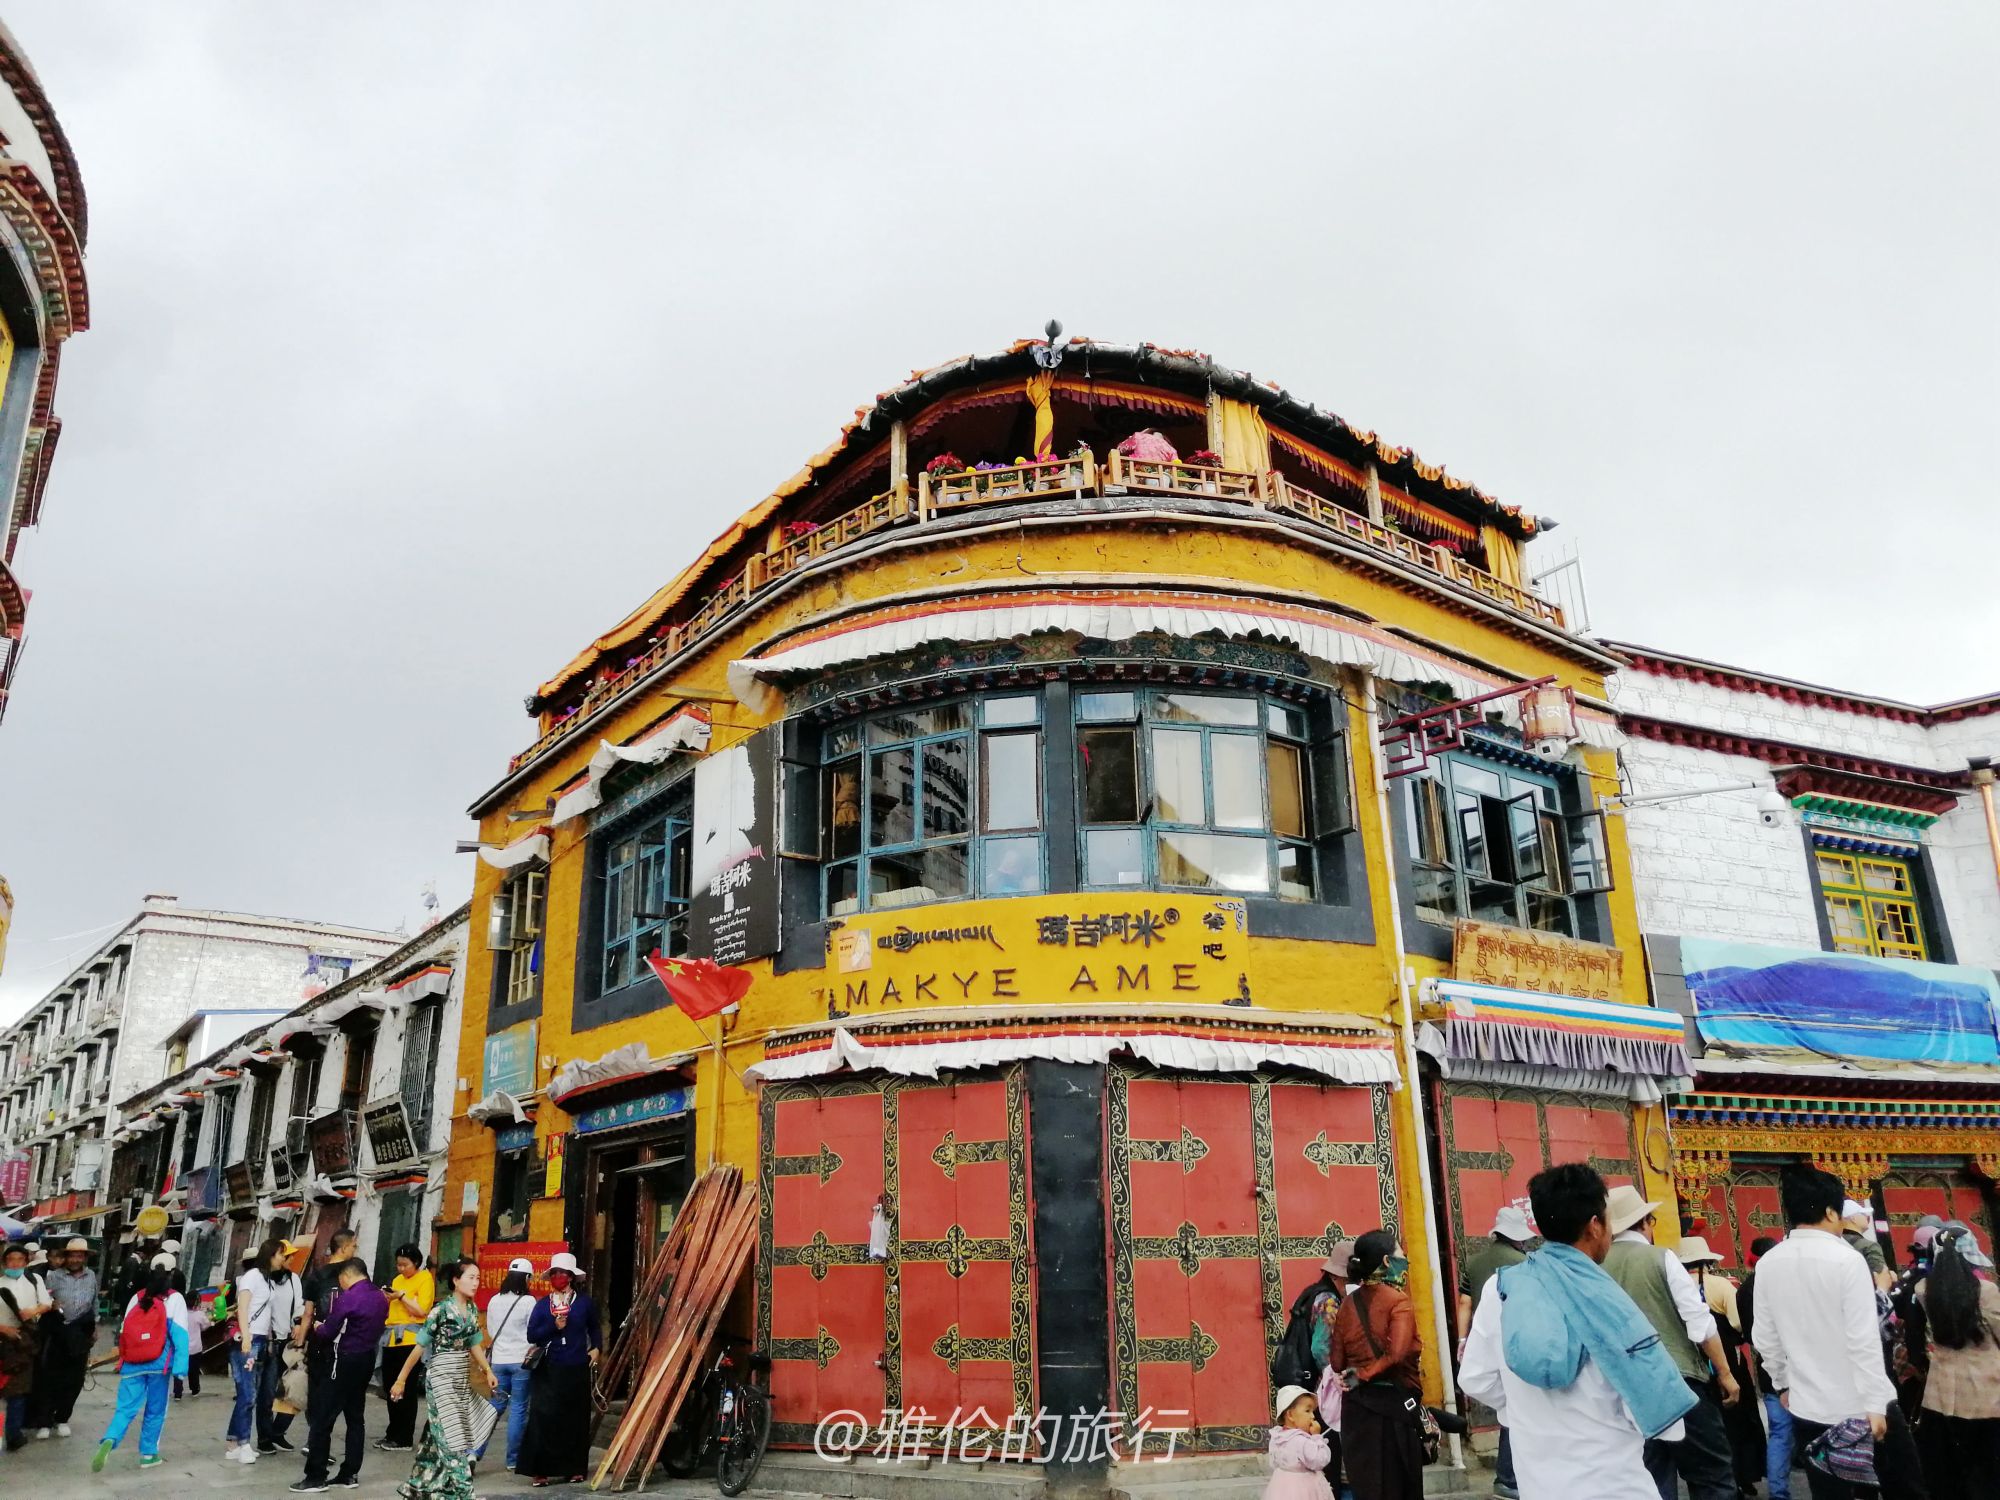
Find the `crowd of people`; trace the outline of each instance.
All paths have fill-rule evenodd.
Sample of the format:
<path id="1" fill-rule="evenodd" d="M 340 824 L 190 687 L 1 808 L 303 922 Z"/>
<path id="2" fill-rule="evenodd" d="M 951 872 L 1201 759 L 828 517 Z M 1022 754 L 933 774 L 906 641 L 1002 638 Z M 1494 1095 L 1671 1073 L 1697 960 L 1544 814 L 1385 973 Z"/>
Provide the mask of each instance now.
<path id="1" fill-rule="evenodd" d="M 1911 1263 L 1895 1274 L 1871 1231 L 1869 1208 L 1846 1197 L 1838 1178 L 1802 1163 L 1783 1170 L 1779 1193 L 1789 1236 L 1753 1242 L 1751 1273 L 1738 1288 L 1702 1236 L 1685 1234 L 1672 1252 L 1653 1241 L 1662 1206 L 1576 1162 L 1546 1169 L 1530 1182 L 1532 1217 L 1510 1205 L 1467 1259 L 1458 1306 L 1459 1388 L 1500 1416 L 1494 1494 L 1504 1500 L 1677 1500 L 1738 1500 L 1766 1484 L 1770 1500 L 1792 1500 L 1794 1469 L 1803 1465 L 1812 1500 L 1948 1500 L 2000 1491 L 2000 1296 L 1991 1259 L 1967 1224 L 1928 1217 L 1916 1228 Z M 1338 1245 L 1296 1300 L 1271 1373 L 1277 1388 L 1266 1500 L 1328 1500 L 1348 1488 L 1355 1500 L 1416 1500 L 1437 1438 L 1419 1394 L 1417 1319 L 1400 1285 L 1404 1264 L 1393 1232 L 1381 1230 Z"/>
<path id="2" fill-rule="evenodd" d="M 219 1332 L 228 1362 L 232 1398 L 222 1437 L 222 1460 L 246 1465 L 300 1450 L 290 1435 L 295 1415 L 305 1415 L 303 1474 L 287 1488 L 301 1495 L 357 1487 L 367 1450 L 368 1396 L 378 1378 L 387 1413 L 377 1452 L 413 1454 L 403 1500 L 473 1500 L 473 1474 L 496 1430 L 504 1430 L 506 1468 L 543 1485 L 586 1481 L 594 1372 L 602 1353 L 602 1319 L 573 1254 L 557 1253 L 546 1269 L 547 1292 L 533 1293 L 534 1263 L 516 1258 L 483 1313 L 478 1306 L 479 1269 L 467 1259 L 429 1268 L 418 1246 L 398 1248 L 393 1279 L 374 1285 L 351 1230 L 332 1234 L 319 1264 L 295 1270 L 311 1248 L 281 1239 L 265 1240 L 207 1305 L 188 1295 L 175 1241 L 164 1241 L 149 1261 L 135 1258 L 116 1278 L 118 1403 L 89 1463 L 99 1473 L 138 1422 L 138 1466 L 156 1467 L 170 1404 L 198 1392 L 207 1336 Z M 51 1267 L 26 1242 L 9 1242 L 0 1256 L 0 1390 L 9 1452 L 37 1439 L 67 1439 L 99 1329 L 99 1288 L 86 1241 L 71 1240 Z M 332 1461 L 336 1425 L 343 1436 L 340 1462 Z"/>

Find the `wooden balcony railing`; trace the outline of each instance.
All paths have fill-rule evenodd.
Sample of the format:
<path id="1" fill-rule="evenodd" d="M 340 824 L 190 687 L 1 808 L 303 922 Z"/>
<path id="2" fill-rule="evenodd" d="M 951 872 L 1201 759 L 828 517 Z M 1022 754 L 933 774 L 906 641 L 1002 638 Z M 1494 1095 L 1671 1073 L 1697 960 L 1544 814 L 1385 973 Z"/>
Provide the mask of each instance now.
<path id="1" fill-rule="evenodd" d="M 1069 458 L 1030 462 L 981 470 L 971 469 L 933 475 L 927 473 L 919 476 L 919 510 L 924 515 L 975 505 L 1013 501 L 1066 493 L 1097 492 L 1098 478 L 1094 457 L 1086 454 Z"/>
<path id="2" fill-rule="evenodd" d="M 752 556 L 744 570 L 717 589 L 690 617 L 675 626 L 622 668 L 591 686 L 573 712 L 554 724 L 510 762 L 510 772 L 527 765 L 573 734 L 596 710 L 724 624 L 767 587 L 868 535 L 902 523 L 983 506 L 1075 494 L 1152 494 L 1236 502 L 1290 515 L 1559 629 L 1565 627 L 1561 608 L 1527 589 L 1467 563 L 1445 549 L 1378 522 L 1294 484 L 1276 472 L 1257 473 L 1212 466 L 1130 459 L 1114 451 L 1102 469 L 1090 455 L 920 477 L 914 499 L 907 490 L 891 490 L 766 552 Z"/>
<path id="3" fill-rule="evenodd" d="M 1109 459 L 1107 484 L 1129 490 L 1163 493 L 1194 498 L 1213 498 L 1261 504 L 1265 491 L 1265 475 L 1219 467 L 1128 458 L 1114 449 Z"/>

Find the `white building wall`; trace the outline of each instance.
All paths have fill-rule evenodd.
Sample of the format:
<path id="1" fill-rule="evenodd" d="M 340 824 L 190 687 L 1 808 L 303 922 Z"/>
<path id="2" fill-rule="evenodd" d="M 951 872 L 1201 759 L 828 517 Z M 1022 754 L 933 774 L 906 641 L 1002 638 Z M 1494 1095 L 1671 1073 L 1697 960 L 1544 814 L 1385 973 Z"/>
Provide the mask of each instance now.
<path id="1" fill-rule="evenodd" d="M 1761 760 L 1634 738 L 1621 751 L 1629 792 L 1639 795 L 1752 778 L 1758 790 L 1708 796 L 1626 813 L 1643 931 L 1712 937 L 1819 948 L 1817 879 L 1798 828 L 1765 829 L 1757 819 L 1757 797 L 1774 784 L 1773 768 Z M 1788 703 L 1775 697 L 1629 669 L 1616 674 L 1610 693 L 1620 711 L 1741 735 L 1941 771 L 1962 772 L 1975 755 L 2000 760 L 2000 714 L 1927 726 L 1823 707 Z M 1938 906 L 1943 911 L 1957 962 L 2000 968 L 2000 891 L 1979 798 L 1970 792 L 1925 834 Z"/>

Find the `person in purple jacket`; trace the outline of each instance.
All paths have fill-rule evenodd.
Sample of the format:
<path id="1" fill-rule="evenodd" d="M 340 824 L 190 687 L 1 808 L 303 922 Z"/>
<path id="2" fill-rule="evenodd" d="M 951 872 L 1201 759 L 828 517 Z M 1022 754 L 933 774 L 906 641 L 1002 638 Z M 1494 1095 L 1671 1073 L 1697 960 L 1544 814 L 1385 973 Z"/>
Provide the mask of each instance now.
<path id="1" fill-rule="evenodd" d="M 330 1376 L 312 1387 L 304 1477 L 288 1487 L 294 1493 L 319 1493 L 329 1489 L 328 1469 L 333 1425 L 337 1416 L 345 1423 L 344 1459 L 330 1486 L 357 1488 L 364 1450 L 366 1401 L 389 1306 L 385 1292 L 371 1283 L 366 1263 L 355 1257 L 335 1267 L 339 1288 L 311 1336 L 329 1342 L 333 1364 Z"/>

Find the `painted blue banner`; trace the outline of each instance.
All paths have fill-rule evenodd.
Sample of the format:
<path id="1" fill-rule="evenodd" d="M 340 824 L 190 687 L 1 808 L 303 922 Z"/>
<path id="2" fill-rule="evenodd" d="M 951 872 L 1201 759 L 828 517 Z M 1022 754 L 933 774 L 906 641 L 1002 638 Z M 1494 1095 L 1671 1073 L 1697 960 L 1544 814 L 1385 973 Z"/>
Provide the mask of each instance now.
<path id="1" fill-rule="evenodd" d="M 497 1152 L 524 1149 L 532 1146 L 535 1138 L 535 1128 L 533 1124 L 520 1124 L 496 1131 L 495 1142 Z"/>
<path id="2" fill-rule="evenodd" d="M 681 1086 L 651 1096 L 586 1110 L 574 1118 L 573 1132 L 578 1135 L 586 1135 L 686 1114 L 693 1104 L 692 1086 Z"/>
<path id="3" fill-rule="evenodd" d="M 482 1096 L 503 1090 L 518 1097 L 530 1093 L 535 1086 L 534 1071 L 537 1025 L 532 1021 L 488 1037 L 485 1042 L 483 1059 Z"/>
<path id="4" fill-rule="evenodd" d="M 1991 971 L 1972 967 L 1685 938 L 1681 940 L 1684 980 L 1695 999 L 1697 1028 L 1707 1045 L 1736 1054 L 1782 1054 L 1928 1064 L 1932 1066 L 2000 1068 L 2000 987 Z"/>

